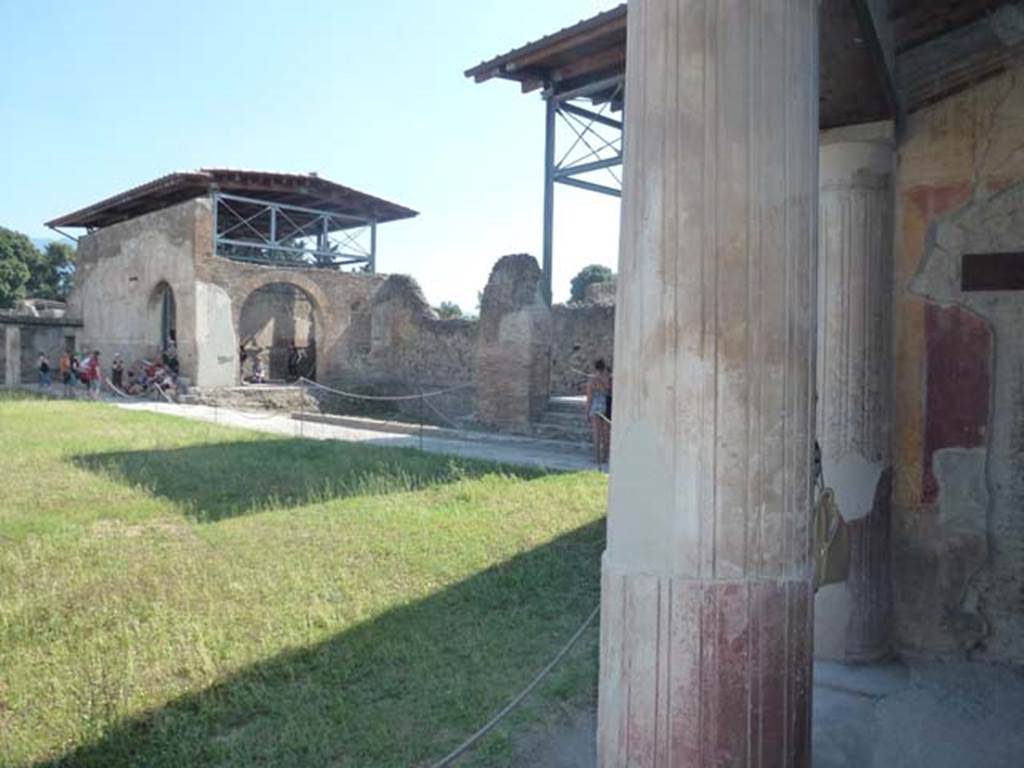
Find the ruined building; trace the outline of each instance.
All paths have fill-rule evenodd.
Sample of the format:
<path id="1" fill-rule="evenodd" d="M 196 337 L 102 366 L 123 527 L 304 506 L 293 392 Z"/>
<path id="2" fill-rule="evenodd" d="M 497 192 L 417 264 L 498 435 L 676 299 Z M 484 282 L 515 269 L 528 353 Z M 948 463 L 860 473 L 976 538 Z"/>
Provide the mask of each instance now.
<path id="1" fill-rule="evenodd" d="M 416 212 L 312 175 L 205 169 L 168 175 L 49 222 L 52 227 L 84 227 L 88 232 L 78 240 L 77 272 L 67 314 L 84 322 L 78 340 L 81 347 L 121 352 L 127 359 L 154 358 L 172 342 L 176 345 L 183 377 L 194 387 L 217 387 L 238 384 L 242 351 L 262 355 L 272 377 L 283 377 L 291 343 L 303 350 L 309 372 L 329 378 L 347 356 L 354 317 L 368 310 L 368 298 L 381 279 L 374 275 L 377 225 L 414 216 Z M 341 272 L 342 267 L 362 267 L 366 273 Z"/>

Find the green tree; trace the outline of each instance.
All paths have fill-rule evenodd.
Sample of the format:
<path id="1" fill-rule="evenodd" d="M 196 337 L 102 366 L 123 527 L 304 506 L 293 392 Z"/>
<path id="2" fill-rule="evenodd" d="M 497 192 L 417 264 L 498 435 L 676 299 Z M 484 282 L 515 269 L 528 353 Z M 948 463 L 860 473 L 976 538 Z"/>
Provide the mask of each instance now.
<path id="1" fill-rule="evenodd" d="M 34 262 L 29 265 L 30 276 L 26 286 L 26 292 L 29 297 L 59 300 L 65 300 L 70 291 L 75 270 L 75 249 L 66 243 L 51 241 L 43 251 L 36 250 Z"/>
<path id="2" fill-rule="evenodd" d="M 26 287 L 31 274 L 31 265 L 35 263 L 38 253 L 28 237 L 0 226 L 0 308 L 11 308 L 26 295 Z"/>
<path id="3" fill-rule="evenodd" d="M 435 308 L 440 318 L 445 319 L 460 319 L 464 317 L 464 313 L 457 303 L 447 301 L 443 301 L 439 306 Z"/>
<path id="4" fill-rule="evenodd" d="M 587 287 L 592 284 L 610 282 L 615 282 L 615 275 L 610 268 L 602 265 L 594 264 L 584 267 L 571 281 L 571 287 L 570 302 L 582 302 L 585 298 Z"/>

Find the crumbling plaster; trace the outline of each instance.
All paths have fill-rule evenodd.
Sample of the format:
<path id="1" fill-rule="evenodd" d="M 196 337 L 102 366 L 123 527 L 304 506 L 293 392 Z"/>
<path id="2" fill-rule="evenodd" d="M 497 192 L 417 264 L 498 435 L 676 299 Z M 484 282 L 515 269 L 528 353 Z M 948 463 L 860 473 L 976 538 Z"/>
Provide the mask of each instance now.
<path id="1" fill-rule="evenodd" d="M 964 253 L 1024 250 L 1024 72 L 1019 67 L 910 116 L 900 156 L 896 257 L 895 412 L 894 560 L 896 591 L 896 629 L 901 648 L 908 653 L 937 654 L 972 653 L 992 660 L 1024 662 L 1024 419 L 1024 292 L 961 292 L 960 265 Z"/>
<path id="2" fill-rule="evenodd" d="M 155 291 L 162 282 L 173 290 L 177 313 L 178 350 L 182 374 L 194 380 L 199 367 L 199 346 L 196 342 L 196 291 L 195 252 L 196 220 L 203 212 L 201 201 L 189 201 L 95 231 L 80 238 L 74 287 L 69 298 L 68 316 L 82 319 L 84 323 L 79 339 L 82 349 L 99 348 L 108 362 L 115 352 L 130 360 L 158 356 L 160 349 L 160 323 Z"/>

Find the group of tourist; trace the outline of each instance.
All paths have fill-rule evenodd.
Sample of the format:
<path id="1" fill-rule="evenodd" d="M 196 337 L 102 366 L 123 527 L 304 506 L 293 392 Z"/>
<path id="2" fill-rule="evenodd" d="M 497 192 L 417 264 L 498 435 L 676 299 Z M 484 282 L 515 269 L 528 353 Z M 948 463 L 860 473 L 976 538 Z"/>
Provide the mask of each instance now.
<path id="1" fill-rule="evenodd" d="M 144 359 L 127 366 L 119 353 L 114 355 L 110 365 L 109 378 L 104 372 L 100 350 L 96 349 L 81 355 L 66 349 L 59 358 L 57 372 L 65 397 L 74 397 L 79 384 L 85 387 L 88 398 L 98 399 L 104 382 L 119 395 L 144 396 L 157 391 L 172 396 L 177 394 L 179 365 L 176 350 L 171 343 L 163 352 L 160 363 Z M 53 388 L 53 372 L 50 359 L 44 352 L 40 352 L 37 361 L 38 384 L 41 391 L 51 392 Z"/>
<path id="2" fill-rule="evenodd" d="M 256 346 L 251 338 L 239 347 L 240 379 L 243 383 L 254 384 L 268 383 L 269 375 L 263 358 L 270 355 L 270 350 Z M 293 341 L 288 344 L 286 363 L 286 381 L 293 382 L 303 377 L 315 379 L 315 343 L 310 339 L 309 345 L 301 349 Z"/>
<path id="3" fill-rule="evenodd" d="M 100 350 L 94 350 L 81 356 L 65 349 L 60 358 L 58 364 L 59 381 L 63 386 L 65 396 L 73 396 L 75 386 L 81 384 L 85 387 L 89 397 L 97 400 L 104 377 L 101 365 Z M 39 387 L 44 391 L 52 391 L 53 375 L 50 359 L 41 351 L 37 360 L 37 371 Z"/>

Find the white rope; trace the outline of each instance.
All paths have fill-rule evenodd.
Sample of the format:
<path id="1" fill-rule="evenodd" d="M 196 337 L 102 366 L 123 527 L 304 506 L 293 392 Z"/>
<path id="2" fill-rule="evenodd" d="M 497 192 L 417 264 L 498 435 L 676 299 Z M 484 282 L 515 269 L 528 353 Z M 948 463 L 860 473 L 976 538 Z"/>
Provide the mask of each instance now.
<path id="1" fill-rule="evenodd" d="M 431 403 L 427 398 L 422 401 L 441 418 L 457 430 L 462 431 L 462 427 Z"/>
<path id="2" fill-rule="evenodd" d="M 108 378 L 103 377 L 101 381 L 105 385 L 111 390 L 121 397 L 126 399 L 139 401 L 144 400 L 148 401 L 152 398 L 140 395 L 132 395 L 125 392 L 111 383 Z M 151 387 L 164 397 L 168 402 L 173 404 L 175 402 L 157 383 L 153 383 Z"/>
<path id="3" fill-rule="evenodd" d="M 299 381 L 312 386 L 344 397 L 372 401 L 382 401 L 389 402 L 408 401 L 436 397 L 458 391 L 473 388 L 473 384 L 466 384 L 431 392 L 410 395 L 390 396 L 363 395 L 349 392 L 327 386 L 301 376 Z"/>
<path id="4" fill-rule="evenodd" d="M 515 697 L 487 723 L 454 750 L 441 760 L 433 765 L 432 768 L 446 768 L 451 765 L 473 746 L 478 741 L 495 727 L 527 697 L 547 676 L 576 644 L 587 628 L 599 614 L 601 607 L 597 605 L 566 644 L 533 680 L 528 686 Z"/>

